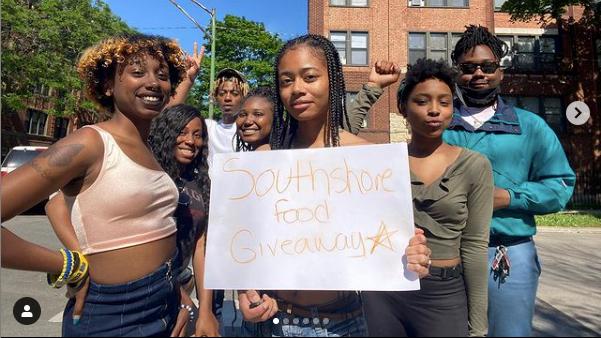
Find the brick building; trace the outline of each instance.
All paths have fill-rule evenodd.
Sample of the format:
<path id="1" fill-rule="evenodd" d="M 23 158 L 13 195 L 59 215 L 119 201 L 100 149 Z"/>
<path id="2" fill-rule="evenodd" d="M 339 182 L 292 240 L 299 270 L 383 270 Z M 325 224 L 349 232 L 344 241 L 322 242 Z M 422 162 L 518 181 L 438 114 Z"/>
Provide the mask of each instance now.
<path id="1" fill-rule="evenodd" d="M 30 99 L 25 102 L 26 109 L 15 112 L 4 110 L 1 117 L 2 132 L 1 145 L 1 155 L 3 160 L 13 146 L 48 146 L 67 135 L 72 125 L 70 118 L 53 116 L 48 113 L 53 108 L 53 104 L 49 97 L 53 95 L 53 91 L 42 87 L 37 89 Z"/>
<path id="2" fill-rule="evenodd" d="M 48 146 L 67 135 L 71 132 L 76 129 L 77 124 L 89 124 L 107 117 L 97 112 L 79 108 L 76 113 L 69 116 L 59 116 L 50 113 L 55 109 L 53 97 L 56 93 L 51 89 L 41 86 L 35 90 L 32 96 L 24 104 L 26 108 L 18 111 L 10 111 L 7 109 L 3 109 L 1 117 L 1 156 L 3 160 L 13 146 Z"/>
<path id="3" fill-rule="evenodd" d="M 578 178 L 574 203 L 601 206 L 601 133 L 601 35 L 598 26 L 583 23 L 582 8 L 569 8 L 562 24 L 552 23 L 543 27 L 537 22 L 510 22 L 508 14 L 498 11 L 504 0 L 308 0 L 309 32 L 326 36 L 336 45 L 343 63 L 347 90 L 349 100 L 367 80 L 371 65 L 378 59 L 391 60 L 404 67 L 421 57 L 449 60 L 455 43 L 468 24 L 477 24 L 489 27 L 507 44 L 511 53 L 501 61 L 506 68 L 502 91 L 504 98 L 514 104 L 539 114 L 555 130 L 561 141 Z M 395 93 L 397 86 L 392 85 L 384 94 L 371 111 L 361 136 L 373 142 L 382 143 L 406 140 L 408 136 L 406 125 L 401 117 L 396 114 Z M 583 100 L 591 109 L 591 120 L 583 126 L 573 126 L 565 119 L 565 107 L 574 100 Z"/>

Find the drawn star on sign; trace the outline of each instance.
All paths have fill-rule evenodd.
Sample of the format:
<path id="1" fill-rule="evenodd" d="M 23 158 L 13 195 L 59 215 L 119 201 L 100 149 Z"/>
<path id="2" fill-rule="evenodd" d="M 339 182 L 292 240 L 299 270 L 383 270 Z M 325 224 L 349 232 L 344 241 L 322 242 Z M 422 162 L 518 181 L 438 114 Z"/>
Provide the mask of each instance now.
<path id="1" fill-rule="evenodd" d="M 399 230 L 389 231 L 386 224 L 382 220 L 378 233 L 375 236 L 369 237 L 367 239 L 373 241 L 373 246 L 372 246 L 370 254 L 373 254 L 377 246 L 382 246 L 394 252 L 394 249 L 390 238 Z"/>

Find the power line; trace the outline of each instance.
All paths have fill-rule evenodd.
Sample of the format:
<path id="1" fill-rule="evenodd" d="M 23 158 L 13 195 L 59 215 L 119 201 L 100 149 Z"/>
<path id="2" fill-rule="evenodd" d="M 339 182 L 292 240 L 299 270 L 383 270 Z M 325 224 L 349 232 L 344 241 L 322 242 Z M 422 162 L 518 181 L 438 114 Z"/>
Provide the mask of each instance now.
<path id="1" fill-rule="evenodd" d="M 198 28 L 194 26 L 174 26 L 170 27 L 134 27 L 135 29 L 143 31 L 154 30 L 193 30 Z M 275 32 L 265 31 L 271 34 L 277 34 L 280 36 L 296 36 L 306 34 L 302 32 L 297 33 L 281 32 Z M 230 31 L 247 32 L 247 30 L 239 28 L 228 27 L 221 25 L 217 25 L 217 28 L 222 29 L 226 29 Z"/>
<path id="2" fill-rule="evenodd" d="M 191 26 L 187 27 L 183 26 L 179 27 L 134 27 L 135 29 L 140 30 L 176 30 L 193 29 L 197 29 L 197 27 Z"/>

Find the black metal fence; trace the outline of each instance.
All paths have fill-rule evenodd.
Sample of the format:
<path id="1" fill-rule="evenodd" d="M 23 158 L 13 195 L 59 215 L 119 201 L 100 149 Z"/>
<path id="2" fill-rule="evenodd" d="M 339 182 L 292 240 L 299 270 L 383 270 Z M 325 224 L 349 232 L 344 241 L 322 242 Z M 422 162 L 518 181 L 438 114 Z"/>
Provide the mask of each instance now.
<path id="1" fill-rule="evenodd" d="M 594 173 L 577 173 L 576 186 L 572 197 L 566 208 L 567 209 L 601 209 L 601 194 L 596 186 L 599 182 L 599 178 L 594 176 Z"/>

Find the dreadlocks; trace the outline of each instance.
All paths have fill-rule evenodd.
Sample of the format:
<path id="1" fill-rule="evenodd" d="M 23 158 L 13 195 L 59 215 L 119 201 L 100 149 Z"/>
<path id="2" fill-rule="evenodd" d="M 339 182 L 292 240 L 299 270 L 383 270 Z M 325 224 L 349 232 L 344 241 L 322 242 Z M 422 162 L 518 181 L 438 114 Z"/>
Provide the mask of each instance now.
<path id="1" fill-rule="evenodd" d="M 325 59 L 327 67 L 329 82 L 329 106 L 325 142 L 326 147 L 336 147 L 340 145 L 339 130 L 343 125 L 343 118 L 347 119 L 346 123 L 350 124 L 348 120 L 345 101 L 346 99 L 346 94 L 341 62 L 337 51 L 333 44 L 325 37 L 319 35 L 307 34 L 290 40 L 283 46 L 275 60 L 274 71 L 275 86 L 274 99 L 275 104 L 274 111 L 274 116 L 270 142 L 272 149 L 290 149 L 298 126 L 298 121 L 285 111 L 280 95 L 279 76 L 279 65 L 285 53 L 301 46 L 306 46 L 315 50 L 319 55 Z"/>
<path id="2" fill-rule="evenodd" d="M 258 87 L 250 92 L 249 94 L 245 96 L 241 102 L 240 106 L 242 107 L 247 100 L 253 97 L 263 98 L 267 101 L 274 107 L 275 107 L 274 97 L 274 93 L 271 87 Z M 236 151 L 239 152 L 253 151 L 254 150 L 252 146 L 241 138 L 239 133 L 236 133 L 235 137 L 236 145 Z"/>
<path id="3" fill-rule="evenodd" d="M 484 45 L 489 47 L 497 59 L 500 60 L 507 54 L 508 50 L 507 45 L 501 40 L 490 32 L 486 27 L 472 25 L 466 26 L 466 30 L 460 39 L 456 44 L 454 50 L 451 55 L 452 60 L 454 64 L 457 64 L 460 57 L 474 48 L 479 45 Z"/>
<path id="4" fill-rule="evenodd" d="M 247 95 L 249 91 L 249 84 L 236 76 L 222 76 L 215 80 L 214 90 L 212 94 L 213 98 L 217 98 L 219 92 L 219 88 L 226 82 L 232 82 L 234 86 L 240 87 L 240 93 L 243 97 Z"/>

